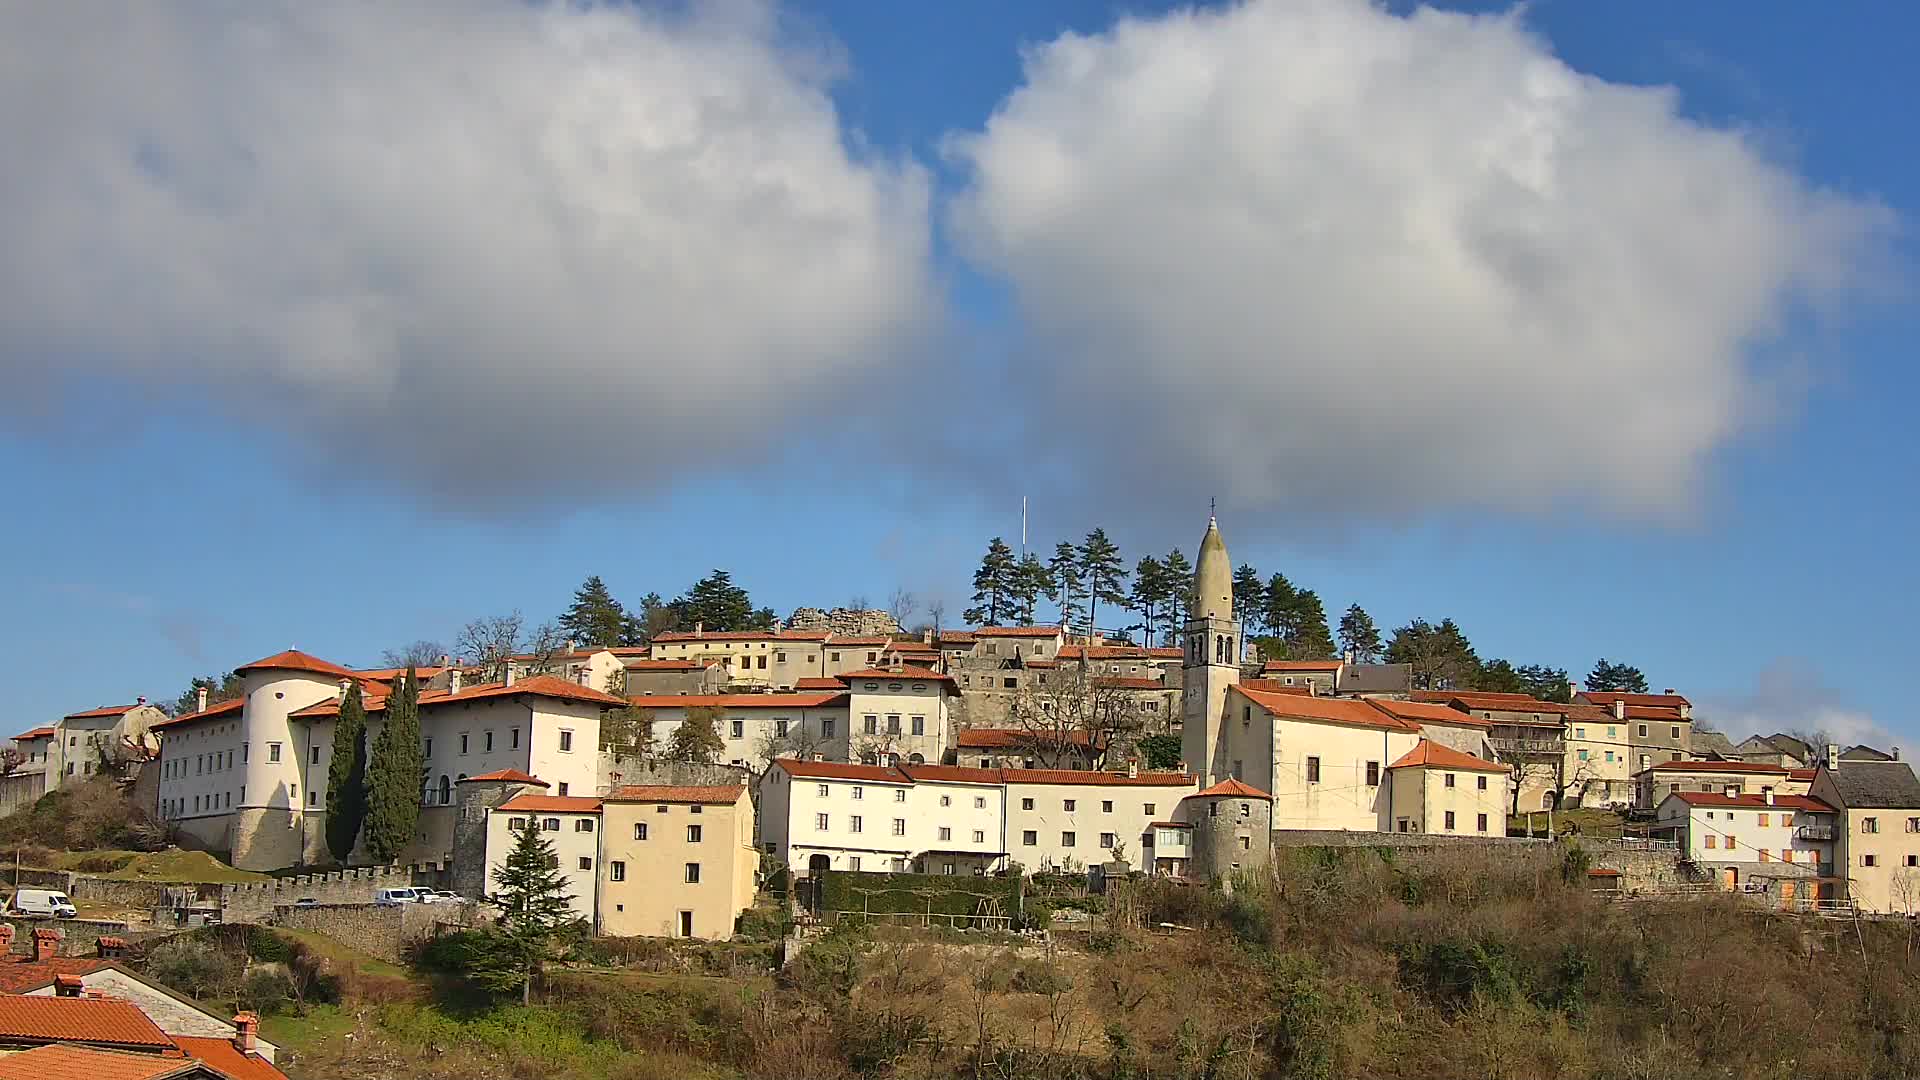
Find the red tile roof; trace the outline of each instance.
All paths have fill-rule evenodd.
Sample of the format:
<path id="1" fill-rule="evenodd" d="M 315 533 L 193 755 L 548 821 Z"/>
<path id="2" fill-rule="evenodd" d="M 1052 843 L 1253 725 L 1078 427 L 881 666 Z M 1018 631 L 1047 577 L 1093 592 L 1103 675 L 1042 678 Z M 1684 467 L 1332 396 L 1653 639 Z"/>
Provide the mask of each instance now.
<path id="1" fill-rule="evenodd" d="M 1576 710 L 1582 710 L 1581 706 L 1545 701 L 1523 694 L 1468 691 L 1414 691 L 1411 696 L 1416 702 L 1443 703 L 1457 702 L 1470 709 L 1527 713 L 1538 713 L 1564 716 Z"/>
<path id="2" fill-rule="evenodd" d="M 1272 716 L 1402 732 L 1419 732 L 1418 724 L 1390 715 L 1363 700 L 1282 694 L 1238 686 L 1232 688 Z"/>
<path id="3" fill-rule="evenodd" d="M 795 689 L 800 691 L 815 690 L 844 691 L 845 685 L 840 679 L 828 676 L 811 676 L 798 679 L 795 684 Z"/>
<path id="4" fill-rule="evenodd" d="M 15 741 L 24 741 L 54 736 L 56 730 L 52 727 L 40 727 L 13 737 Z"/>
<path id="5" fill-rule="evenodd" d="M 1682 695 L 1624 693 L 1583 691 L 1579 696 L 1596 705 L 1610 705 L 1617 701 L 1630 705 L 1676 708 L 1680 706 L 1690 706 L 1690 702 Z"/>
<path id="6" fill-rule="evenodd" d="M 1082 786 L 1124 786 L 1187 787 L 1194 783 L 1193 777 L 1185 773 L 1162 772 L 1143 772 L 1131 777 L 1122 772 L 1052 769 L 1021 769 L 1007 768 L 1000 771 L 1006 783 Z"/>
<path id="7" fill-rule="evenodd" d="M 1076 660 L 1083 658 L 1091 660 L 1112 659 L 1183 659 L 1184 651 L 1178 648 L 1149 648 L 1132 645 L 1111 645 L 1097 646 L 1063 645 L 1056 654 L 1062 659 Z"/>
<path id="8" fill-rule="evenodd" d="M 1149 827 L 1156 828 L 1183 829 L 1190 829 L 1194 828 L 1193 824 L 1186 822 L 1162 821 L 1151 822 Z"/>
<path id="9" fill-rule="evenodd" d="M 707 665 L 688 659 L 636 659 L 623 661 L 623 666 L 630 671 L 667 671 L 690 672 L 703 670 Z"/>
<path id="10" fill-rule="evenodd" d="M 0 1041 L 78 1042 L 96 1045 L 161 1049 L 171 1049 L 174 1043 L 143 1011 L 128 1001 L 109 998 L 34 996 L 0 996 Z"/>
<path id="11" fill-rule="evenodd" d="M 911 783 L 907 777 L 894 768 L 846 763 L 805 761 L 787 758 L 778 758 L 772 763 L 794 777 L 853 780 L 899 784 Z"/>
<path id="12" fill-rule="evenodd" d="M 628 700 L 595 689 L 549 675 L 541 674 L 518 679 L 511 684 L 493 683 L 464 688 L 457 694 L 434 692 L 424 693 L 419 701 L 422 707 L 514 696 L 527 695 L 577 701 L 618 708 L 628 704 Z"/>
<path id="13" fill-rule="evenodd" d="M 1763 763 L 1740 761 L 1669 761 L 1651 765 L 1651 771 L 1661 772 L 1724 773 L 1788 775 L 1788 770 L 1781 766 Z"/>
<path id="14" fill-rule="evenodd" d="M 354 672 L 355 676 L 363 681 L 368 680 L 385 683 L 392 683 L 404 675 L 407 671 L 406 667 L 394 668 L 368 669 Z M 448 670 L 445 666 L 416 666 L 414 675 L 423 682 L 434 678 Z"/>
<path id="15" fill-rule="evenodd" d="M 58 975 L 83 976 L 110 966 L 112 961 L 93 957 L 56 957 L 44 962 L 36 962 L 29 956 L 9 955 L 0 957 L 0 994 L 16 994 L 50 985 Z"/>
<path id="16" fill-rule="evenodd" d="M 1243 688 L 1259 690 L 1271 693 L 1290 694 L 1304 696 L 1313 696 L 1314 692 L 1312 685 L 1288 685 L 1272 679 L 1244 678 L 1237 684 Z"/>
<path id="17" fill-rule="evenodd" d="M 889 668 L 877 667 L 844 673 L 838 677 L 843 680 L 858 679 L 932 681 L 942 681 L 950 684 L 955 681 L 951 675 L 922 667 L 904 664 L 897 670 Z"/>
<path id="18" fill-rule="evenodd" d="M 1809 781 L 1813 780 L 1817 772 L 1817 768 L 1800 768 L 1798 769 L 1790 769 L 1788 773 L 1790 779 L 1804 781 Z"/>
<path id="19" fill-rule="evenodd" d="M 297 650 L 287 650 L 233 669 L 236 674 L 258 669 L 274 669 L 296 671 L 345 678 L 353 677 L 354 673 L 344 667 Z"/>
<path id="20" fill-rule="evenodd" d="M 1226 797 L 1272 799 L 1271 795 L 1237 779 L 1229 778 L 1202 790 L 1189 797 Z"/>
<path id="21" fill-rule="evenodd" d="M 273 1064 L 257 1054 L 242 1054 L 230 1039 L 220 1038 L 176 1036 L 175 1041 L 187 1054 L 233 1080 L 287 1080 L 286 1075 Z"/>
<path id="22" fill-rule="evenodd" d="M 1052 626 L 1013 626 L 1009 627 L 981 627 L 970 632 L 975 637 L 1052 637 L 1059 636 L 1060 628 Z"/>
<path id="23" fill-rule="evenodd" d="M 1688 719 L 1681 716 L 1677 708 L 1671 708 L 1629 705 L 1624 708 L 1625 718 L 1633 720 L 1647 720 L 1671 723 Z"/>
<path id="24" fill-rule="evenodd" d="M 1091 747 L 1091 738 L 1087 732 L 1078 730 L 1065 732 L 1051 731 L 1029 732 L 1021 729 L 1001 728 L 971 728 L 957 734 L 955 744 L 959 749 L 997 749 L 1024 746 L 1046 741 L 1063 740 L 1073 745 Z"/>
<path id="25" fill-rule="evenodd" d="M 669 632 L 657 634 L 650 640 L 654 643 L 689 643 L 705 641 L 722 642 L 771 641 L 776 640 L 821 642 L 827 640 L 829 633 L 823 630 L 793 631 L 785 630 L 762 630 L 738 632 Z"/>
<path id="26" fill-rule="evenodd" d="M 547 782 L 518 769 L 506 769 L 463 778 L 459 783 L 476 782 L 512 782 L 526 784 L 534 784 L 544 787 L 550 786 Z"/>
<path id="27" fill-rule="evenodd" d="M 619 788 L 605 797 L 604 801 L 716 805 L 732 805 L 737 803 L 747 788 L 737 785 L 632 785 Z"/>
<path id="28" fill-rule="evenodd" d="M 114 717 L 121 716 L 135 709 L 143 707 L 144 703 L 126 705 L 106 706 L 65 715 L 64 719 L 88 719 Z"/>
<path id="29" fill-rule="evenodd" d="M 1491 730 L 1492 722 L 1436 703 L 1382 698 L 1368 698 L 1364 700 L 1374 707 L 1400 719 L 1418 724 L 1429 723 Z"/>
<path id="30" fill-rule="evenodd" d="M 173 1054 L 138 1053 L 93 1048 L 63 1043 L 51 1043 L 17 1053 L 0 1055 L 0 1080 L 159 1080 L 178 1075 L 190 1075 L 202 1071 L 193 1059 Z"/>
<path id="31" fill-rule="evenodd" d="M 901 765 L 898 770 L 917 782 L 953 782 L 998 785 L 1001 781 L 1001 773 L 999 769 L 936 765 Z"/>
<path id="32" fill-rule="evenodd" d="M 244 710 L 245 698 L 241 697 L 210 705 L 206 710 L 190 713 L 153 723 L 149 728 L 156 729 L 179 726 L 232 715 Z"/>
<path id="33" fill-rule="evenodd" d="M 629 698 L 626 703 L 639 707 L 664 708 L 719 708 L 728 710 L 818 708 L 846 704 L 847 696 L 845 688 L 832 692 L 781 693 L 715 695 L 642 695 Z"/>
<path id="34" fill-rule="evenodd" d="M 1264 662 L 1261 672 L 1310 672 L 1337 671 L 1344 665 L 1338 660 L 1277 660 Z"/>
<path id="35" fill-rule="evenodd" d="M 972 644 L 975 639 L 974 631 L 960 630 L 947 630 L 939 632 L 936 643 L 941 646 L 950 645 L 965 645 Z"/>
<path id="36" fill-rule="evenodd" d="M 1415 748 L 1392 763 L 1388 768 L 1437 768 L 1479 772 L 1504 773 L 1508 771 L 1506 767 L 1422 738 Z"/>
<path id="37" fill-rule="evenodd" d="M 1770 804 L 1763 794 L 1758 793 L 1730 796 L 1723 793 L 1703 792 L 1674 792 L 1665 798 L 1677 798 L 1690 805 L 1716 807 L 1733 807 L 1765 810 L 1773 808 L 1828 813 L 1836 812 L 1834 808 L 1823 802 L 1801 795 L 1775 794 Z"/>
<path id="38" fill-rule="evenodd" d="M 511 798 L 496 809 L 503 811 L 588 813 L 599 813 L 603 801 L 597 797 L 557 796 L 524 793 Z"/>

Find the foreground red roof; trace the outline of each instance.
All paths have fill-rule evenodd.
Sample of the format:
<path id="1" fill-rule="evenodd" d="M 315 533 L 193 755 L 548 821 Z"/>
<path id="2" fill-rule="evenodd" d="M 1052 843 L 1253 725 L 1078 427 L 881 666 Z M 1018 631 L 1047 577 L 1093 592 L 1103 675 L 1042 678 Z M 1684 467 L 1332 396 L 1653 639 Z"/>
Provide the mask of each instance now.
<path id="1" fill-rule="evenodd" d="M 105 998 L 36 996 L 0 996 L 0 1041 L 80 1042 L 93 1045 L 152 1049 L 173 1049 L 173 1041 L 140 1009 L 127 1000 Z"/>
<path id="2" fill-rule="evenodd" d="M 175 1036 L 175 1041 L 186 1054 L 234 1080 L 287 1080 L 286 1075 L 273 1064 L 257 1054 L 242 1054 L 228 1038 Z"/>
<path id="3" fill-rule="evenodd" d="M 40 727 L 13 737 L 15 741 L 22 741 L 52 737 L 55 733 L 55 729 L 51 727 Z"/>
<path id="4" fill-rule="evenodd" d="M 1503 773 L 1508 771 L 1506 767 L 1422 738 L 1415 748 L 1392 763 L 1388 768 L 1435 768 L 1494 773 Z"/>
<path id="5" fill-rule="evenodd" d="M 235 674 L 258 669 L 273 669 L 295 671 L 345 678 L 354 677 L 355 673 L 344 667 L 297 650 L 290 649 L 235 668 Z"/>
<path id="6" fill-rule="evenodd" d="M 51 1043 L 13 1054 L 0 1055 L 0 1080 L 163 1080 L 170 1077 L 203 1073 L 198 1062 L 183 1055 L 101 1049 L 62 1043 Z"/>
<path id="7" fill-rule="evenodd" d="M 544 787 L 550 786 L 547 782 L 517 769 L 507 769 L 463 778 L 459 783 L 476 782 L 512 782 L 526 784 L 534 784 Z"/>
<path id="8" fill-rule="evenodd" d="M 731 805 L 737 803 L 746 788 L 740 785 L 632 785 L 619 788 L 606 796 L 604 801 L 713 805 Z"/>
<path id="9" fill-rule="evenodd" d="M 519 679 L 511 684 L 493 683 L 466 688 L 455 694 L 424 693 L 419 701 L 422 707 L 494 698 L 527 695 L 591 703 L 609 707 L 623 707 L 630 703 L 626 699 L 550 675 L 541 674 Z"/>
<path id="10" fill-rule="evenodd" d="M 813 690 L 817 691 L 822 690 L 838 692 L 845 689 L 844 683 L 838 678 L 827 676 L 811 676 L 798 679 L 795 684 L 795 689 L 801 691 Z"/>
<path id="11" fill-rule="evenodd" d="M 1734 795 L 1730 796 L 1723 793 L 1703 792 L 1674 792 L 1665 798 L 1677 798 L 1689 805 L 1715 807 L 1742 808 L 1765 810 L 1776 808 L 1812 812 L 1833 813 L 1836 809 L 1825 803 L 1806 796 L 1775 794 L 1771 803 L 1767 802 L 1765 795 L 1761 793 Z"/>
<path id="12" fill-rule="evenodd" d="M 30 955 L 0 956 L 0 994 L 17 994 L 49 985 L 60 975 L 83 976 L 112 965 L 110 960 L 93 957 L 56 957 L 44 962 L 34 961 Z"/>
<path id="13" fill-rule="evenodd" d="M 566 796 L 554 796 L 539 794 L 523 793 L 512 798 L 496 809 L 503 811 L 538 812 L 595 813 L 601 811 L 602 801 L 599 797 Z"/>
<path id="14" fill-rule="evenodd" d="M 1237 779 L 1229 778 L 1202 790 L 1189 797 L 1228 797 L 1272 799 L 1271 795 Z"/>
<path id="15" fill-rule="evenodd" d="M 1272 716 L 1404 732 L 1419 732 L 1418 724 L 1391 715 L 1363 700 L 1285 694 L 1238 686 L 1232 688 Z"/>

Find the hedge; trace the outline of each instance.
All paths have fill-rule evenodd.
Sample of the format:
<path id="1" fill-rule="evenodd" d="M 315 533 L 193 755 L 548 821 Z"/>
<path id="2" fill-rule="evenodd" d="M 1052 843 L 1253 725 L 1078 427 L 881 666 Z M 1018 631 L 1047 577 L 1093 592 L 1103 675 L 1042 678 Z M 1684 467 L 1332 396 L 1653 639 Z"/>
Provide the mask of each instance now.
<path id="1" fill-rule="evenodd" d="M 998 900 L 1000 915 L 1013 916 L 1018 908 L 1023 879 L 1015 873 L 1002 877 L 912 874 L 908 873 L 871 873 L 855 871 L 813 871 L 820 883 L 823 910 L 877 913 L 975 915 L 982 900 Z"/>

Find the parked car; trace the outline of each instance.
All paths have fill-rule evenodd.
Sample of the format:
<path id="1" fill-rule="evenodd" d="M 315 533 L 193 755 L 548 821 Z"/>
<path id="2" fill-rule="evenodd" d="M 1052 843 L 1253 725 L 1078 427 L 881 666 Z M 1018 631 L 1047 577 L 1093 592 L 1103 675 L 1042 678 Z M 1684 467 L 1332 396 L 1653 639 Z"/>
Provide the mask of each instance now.
<path id="1" fill-rule="evenodd" d="M 293 902 L 292 907 L 299 908 L 318 906 L 319 902 L 316 898 L 308 897 L 302 897 Z"/>
<path id="2" fill-rule="evenodd" d="M 416 890 L 419 894 L 419 902 L 426 903 L 460 902 L 463 898 L 450 890 L 442 889 L 423 889 Z"/>
<path id="3" fill-rule="evenodd" d="M 420 890 L 410 887 L 384 888 L 376 891 L 374 900 L 375 906 L 392 907 L 421 902 L 419 895 Z"/>
<path id="4" fill-rule="evenodd" d="M 74 919 L 78 914 L 77 909 L 62 891 L 47 889 L 22 888 L 16 893 L 11 906 L 12 913 Z"/>

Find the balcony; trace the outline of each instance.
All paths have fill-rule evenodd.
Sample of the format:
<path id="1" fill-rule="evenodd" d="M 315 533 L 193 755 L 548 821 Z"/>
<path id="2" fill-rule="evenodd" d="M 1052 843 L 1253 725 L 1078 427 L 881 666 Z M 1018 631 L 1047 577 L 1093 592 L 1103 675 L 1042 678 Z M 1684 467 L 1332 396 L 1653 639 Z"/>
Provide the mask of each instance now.
<path id="1" fill-rule="evenodd" d="M 1834 838 L 1834 827 L 1830 825 L 1802 825 L 1796 828 L 1796 839 L 1818 842 L 1831 842 Z"/>

